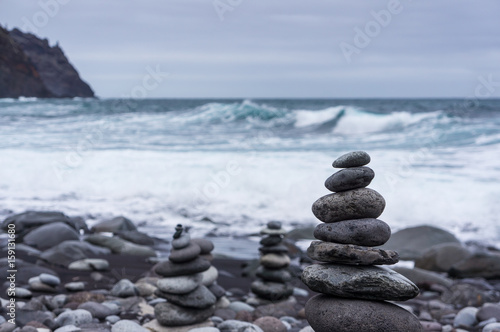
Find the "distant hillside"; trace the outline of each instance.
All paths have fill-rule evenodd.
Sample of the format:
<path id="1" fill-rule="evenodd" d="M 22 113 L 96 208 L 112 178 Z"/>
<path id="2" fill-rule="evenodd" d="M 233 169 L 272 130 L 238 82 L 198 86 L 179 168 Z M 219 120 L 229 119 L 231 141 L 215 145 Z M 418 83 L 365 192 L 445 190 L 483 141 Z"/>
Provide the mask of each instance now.
<path id="1" fill-rule="evenodd" d="M 0 26 L 0 98 L 16 98 L 21 96 L 46 98 L 44 97 L 60 98 L 83 97 L 94 97 L 94 93 L 88 84 L 83 81 L 76 70 L 69 62 L 62 50 L 58 45 L 51 47 L 46 39 L 41 39 L 30 33 L 24 33 L 16 29 L 9 31 Z"/>

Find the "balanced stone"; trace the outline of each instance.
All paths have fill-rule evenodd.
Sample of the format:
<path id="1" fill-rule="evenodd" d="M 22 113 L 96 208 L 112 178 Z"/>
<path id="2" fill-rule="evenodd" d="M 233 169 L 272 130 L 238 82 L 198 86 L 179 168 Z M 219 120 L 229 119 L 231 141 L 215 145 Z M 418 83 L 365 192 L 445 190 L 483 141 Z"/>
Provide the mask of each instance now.
<path id="1" fill-rule="evenodd" d="M 213 266 L 212 265 L 209 269 L 201 273 L 202 275 L 202 284 L 208 287 L 216 281 L 218 277 L 218 270 Z"/>
<path id="2" fill-rule="evenodd" d="M 413 298 L 419 294 L 419 288 L 409 280 L 403 276 L 387 268 L 374 266 L 354 266 L 331 264 L 314 264 L 305 268 L 301 276 L 301 280 L 312 290 L 324 294 L 340 297 L 361 299 L 376 300 L 404 301 Z"/>
<path id="3" fill-rule="evenodd" d="M 311 259 L 323 262 L 346 264 L 353 265 L 391 265 L 397 263 L 399 260 L 399 255 L 395 251 L 372 248 L 346 244 L 341 244 L 319 241 L 313 241 L 307 250 L 307 254 Z"/>
<path id="4" fill-rule="evenodd" d="M 403 331 L 408 332 L 418 332 L 423 331 L 422 327 L 418 319 L 412 314 L 399 306 L 385 302 L 348 299 L 337 298 L 324 295 L 316 295 L 308 301 L 305 307 L 305 312 L 309 323 L 315 332 L 350 332 L 354 331 L 373 332 L 399 332 Z"/>
<path id="5" fill-rule="evenodd" d="M 385 207 L 385 200 L 379 193 L 374 190 L 367 188 L 361 188 L 327 195 L 320 198 L 313 204 L 312 211 L 317 218 L 322 221 L 327 223 L 336 222 L 344 220 L 368 218 L 376 218 L 380 216 Z"/>
<path id="6" fill-rule="evenodd" d="M 265 237 L 260 240 L 260 244 L 263 246 L 273 246 L 281 243 L 282 241 L 282 239 L 280 235 L 271 235 Z"/>
<path id="7" fill-rule="evenodd" d="M 290 259 L 287 255 L 283 254 L 278 254 L 270 253 L 272 254 L 267 254 L 262 256 L 260 260 L 260 264 L 268 268 L 273 269 L 279 269 L 287 267 L 290 263 Z"/>
<path id="8" fill-rule="evenodd" d="M 190 325 L 202 322 L 211 317 L 215 309 L 214 307 L 209 307 L 205 309 L 199 309 L 187 308 L 181 307 L 169 302 L 166 302 L 157 304 L 154 308 L 154 313 L 156 318 L 161 325 L 168 326 L 177 326 Z"/>
<path id="9" fill-rule="evenodd" d="M 188 262 L 193 260 L 199 256 L 201 252 L 201 250 L 200 246 L 194 243 L 190 243 L 185 247 L 181 249 L 172 250 L 169 257 L 169 260 L 175 263 L 183 263 Z"/>
<path id="10" fill-rule="evenodd" d="M 274 229 L 267 227 L 260 231 L 260 234 L 267 235 L 284 235 L 288 232 L 286 230 L 282 229 Z"/>
<path id="11" fill-rule="evenodd" d="M 287 298 L 293 294 L 293 286 L 287 284 L 275 282 L 267 281 L 255 280 L 251 285 L 251 289 L 253 293 L 264 299 L 273 300 L 281 300 Z"/>
<path id="12" fill-rule="evenodd" d="M 331 242 L 346 244 L 351 244 L 363 246 L 377 246 L 382 245 L 388 241 L 391 235 L 391 229 L 386 223 L 378 219 L 370 218 L 358 219 L 348 220 L 332 223 L 324 223 L 317 225 L 314 231 L 314 237 L 320 240 Z"/>
<path id="13" fill-rule="evenodd" d="M 197 244 L 200 248 L 201 250 L 200 254 L 202 255 L 206 255 L 211 253 L 213 251 L 214 247 L 214 245 L 212 241 L 205 239 L 199 238 L 195 238 L 191 240 L 191 243 Z"/>
<path id="14" fill-rule="evenodd" d="M 191 243 L 191 239 L 189 234 L 185 233 L 182 233 L 179 237 L 172 240 L 172 245 L 173 249 L 181 249 L 186 247 Z"/>
<path id="15" fill-rule="evenodd" d="M 288 248 L 285 245 L 281 244 L 277 244 L 279 245 L 270 246 L 266 246 L 259 248 L 259 251 L 263 253 L 263 254 L 272 253 L 286 253 L 288 252 Z"/>
<path id="16" fill-rule="evenodd" d="M 263 266 L 259 266 L 256 271 L 256 276 L 260 278 L 268 281 L 272 281 L 284 283 L 288 282 L 292 280 L 292 277 L 289 271 L 285 269 L 270 269 L 266 268 Z"/>
<path id="17" fill-rule="evenodd" d="M 196 289 L 202 282 L 202 273 L 197 273 L 197 274 L 182 276 L 164 278 L 158 279 L 157 286 L 161 291 L 173 294 L 185 294 L 190 292 Z"/>
<path id="18" fill-rule="evenodd" d="M 363 188 L 369 185 L 373 179 L 375 175 L 374 171 L 368 167 L 354 167 L 341 170 L 335 173 L 331 176 L 325 181 L 325 187 L 329 190 L 335 192 L 340 192 L 359 188 Z"/>
<path id="19" fill-rule="evenodd" d="M 158 290 L 154 293 L 161 297 L 166 299 L 170 302 L 177 305 L 184 307 L 191 308 L 204 309 L 209 307 L 215 304 L 217 299 L 205 286 L 201 285 L 193 291 L 189 293 L 185 294 L 174 294 L 166 293 Z"/>
<path id="20" fill-rule="evenodd" d="M 282 223 L 278 221 L 271 221 L 267 223 L 267 227 L 270 229 L 281 229 L 282 225 Z"/>
<path id="21" fill-rule="evenodd" d="M 205 271 L 209 269 L 211 265 L 210 262 L 202 258 L 199 257 L 195 259 L 186 263 L 174 263 L 170 261 L 164 261 L 160 262 L 154 267 L 154 271 L 159 275 L 165 277 L 171 277 L 176 276 L 189 275 Z"/>
<path id="22" fill-rule="evenodd" d="M 341 168 L 358 167 L 363 166 L 369 163 L 371 159 L 367 153 L 363 151 L 353 151 L 355 152 L 350 152 L 343 155 L 336 159 L 331 165 L 335 168 Z"/>

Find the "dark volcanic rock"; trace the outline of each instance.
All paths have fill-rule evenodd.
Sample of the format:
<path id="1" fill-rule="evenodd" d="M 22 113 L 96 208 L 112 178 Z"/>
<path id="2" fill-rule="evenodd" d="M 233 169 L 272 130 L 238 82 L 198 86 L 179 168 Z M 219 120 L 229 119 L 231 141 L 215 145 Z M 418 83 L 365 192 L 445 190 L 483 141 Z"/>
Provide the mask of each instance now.
<path id="1" fill-rule="evenodd" d="M 336 159 L 331 165 L 335 168 L 341 168 L 358 167 L 363 166 L 369 163 L 371 159 L 367 152 L 361 151 L 354 151 L 345 154 Z"/>
<path id="2" fill-rule="evenodd" d="M 288 282 L 292 280 L 292 277 L 290 273 L 287 269 L 268 269 L 263 266 L 259 266 L 259 267 L 256 271 L 256 275 L 260 278 L 269 281 L 279 282 L 283 283 Z"/>
<path id="3" fill-rule="evenodd" d="M 369 301 L 364 301 L 348 299 L 343 299 L 322 295 L 317 295 L 308 301 L 305 308 L 308 321 L 315 332 L 350 332 L 354 331 L 373 332 L 399 332 L 403 331 L 408 332 L 418 332 L 423 331 L 422 327 L 418 319 L 413 314 L 398 306 L 387 302 Z"/>
<path id="4" fill-rule="evenodd" d="M 323 262 L 328 262 L 353 265 L 391 265 L 396 263 L 399 261 L 399 257 L 397 253 L 393 251 L 345 244 L 341 244 L 319 241 L 313 241 L 307 250 L 308 255 L 311 259 Z"/>
<path id="5" fill-rule="evenodd" d="M 111 253 L 110 249 L 93 245 L 85 241 L 78 241 L 74 240 L 72 241 L 65 241 L 43 252 L 40 256 L 40 258 L 52 264 L 66 266 L 75 261 L 91 257 L 94 257 L 102 255 L 107 255 Z"/>
<path id="6" fill-rule="evenodd" d="M 51 47 L 46 39 L 40 39 L 34 35 L 29 33 L 24 33 L 14 28 L 9 34 L 16 43 L 17 43 L 33 64 L 46 88 L 49 90 L 51 95 L 58 98 L 79 97 L 94 97 L 94 93 L 88 84 L 82 81 L 78 73 L 75 69 L 69 62 L 59 45 Z"/>
<path id="7" fill-rule="evenodd" d="M 470 256 L 454 264 L 450 269 L 448 273 L 452 277 L 464 278 L 468 278 L 481 277 L 487 279 L 491 279 L 500 278 L 500 254 L 490 253 L 479 253 Z"/>
<path id="8" fill-rule="evenodd" d="M 380 216 L 385 207 L 385 200 L 379 193 L 374 190 L 367 188 L 362 188 L 336 193 L 324 196 L 318 199 L 312 206 L 312 211 L 317 218 L 322 221 L 327 223 L 353 219 L 376 218 Z"/>
<path id="9" fill-rule="evenodd" d="M 52 97 L 52 93 L 47 88 L 42 81 L 40 74 L 28 57 L 23 51 L 20 45 L 16 43 L 14 39 L 10 36 L 8 31 L 0 26 L 0 98 L 17 98 L 21 96 L 48 97 Z"/>
<path id="10" fill-rule="evenodd" d="M 409 280 L 403 276 L 387 268 L 372 266 L 354 266 L 331 264 L 314 264 L 305 268 L 301 276 L 301 280 L 312 290 L 324 294 L 340 297 L 373 300 L 383 300 L 402 301 L 410 299 L 419 294 L 419 288 Z"/>
<path id="11" fill-rule="evenodd" d="M 196 309 L 185 308 L 166 302 L 168 303 L 160 303 L 155 306 L 154 309 L 155 316 L 159 323 L 164 326 L 177 326 L 190 325 L 202 322 L 210 317 L 213 313 L 215 309 L 214 307 L 210 307 L 202 310 Z"/>
<path id="12" fill-rule="evenodd" d="M 378 246 L 384 244 L 389 240 L 391 233 L 390 227 L 384 222 L 378 219 L 370 218 L 362 219 L 347 220 L 334 223 L 322 223 L 315 227 L 314 234 L 315 238 L 323 241 L 364 246 Z"/>
<path id="13" fill-rule="evenodd" d="M 181 276 L 189 275 L 205 271 L 209 269 L 211 265 L 210 262 L 202 258 L 198 257 L 196 259 L 186 263 L 177 264 L 170 261 L 163 261 L 157 264 L 154 268 L 154 270 L 158 275 L 166 277 Z"/>
<path id="14" fill-rule="evenodd" d="M 137 229 L 134 223 L 130 219 L 120 216 L 109 220 L 105 220 L 98 223 L 92 226 L 91 230 L 94 232 L 112 232 L 114 233 L 122 231 L 136 231 Z"/>
<path id="15" fill-rule="evenodd" d="M 433 246 L 423 253 L 422 256 L 415 260 L 415 266 L 423 269 L 440 272 L 448 272 L 453 265 L 471 256 L 472 254 L 469 250 L 458 243 L 444 243 Z"/>
<path id="16" fill-rule="evenodd" d="M 184 307 L 192 308 L 203 309 L 207 308 L 215 304 L 217 299 L 214 294 L 208 290 L 205 286 L 201 285 L 193 291 L 186 294 L 172 294 L 166 293 L 156 289 L 155 293 L 156 295 L 166 299 L 170 302 L 177 305 Z"/>
<path id="17" fill-rule="evenodd" d="M 287 298 L 293 294 L 293 286 L 286 284 L 276 282 L 257 280 L 251 284 L 251 291 L 263 299 L 267 299 L 273 301 L 281 300 Z"/>
<path id="18" fill-rule="evenodd" d="M 24 238 L 24 243 L 30 246 L 43 250 L 50 248 L 58 244 L 62 241 L 73 240 L 79 240 L 79 235 L 75 229 L 62 222 L 58 222 L 54 223 L 51 223 L 37 228 L 28 233 Z"/>
<path id="19" fill-rule="evenodd" d="M 423 225 L 404 229 L 392 234 L 391 238 L 383 246 L 384 249 L 390 249 L 398 252 L 401 260 L 414 260 L 418 258 L 431 247 L 438 244 L 447 243 L 455 243 L 460 244 L 459 240 L 454 235 L 447 231 L 433 226 Z"/>
<path id="20" fill-rule="evenodd" d="M 374 171 L 368 167 L 354 167 L 341 170 L 335 173 L 331 176 L 325 181 L 325 187 L 329 190 L 334 192 L 338 192 L 361 188 L 365 187 L 369 185 L 373 179 L 375 175 Z"/>
<path id="21" fill-rule="evenodd" d="M 52 223 L 58 222 L 62 222 L 67 224 L 77 229 L 74 220 L 73 220 L 64 214 L 60 212 L 44 211 L 27 211 L 22 213 L 10 216 L 3 221 L 2 225 L 2 229 L 6 231 L 9 224 L 14 224 L 16 227 L 17 241 L 23 240 L 22 239 L 25 234 L 34 228 Z"/>

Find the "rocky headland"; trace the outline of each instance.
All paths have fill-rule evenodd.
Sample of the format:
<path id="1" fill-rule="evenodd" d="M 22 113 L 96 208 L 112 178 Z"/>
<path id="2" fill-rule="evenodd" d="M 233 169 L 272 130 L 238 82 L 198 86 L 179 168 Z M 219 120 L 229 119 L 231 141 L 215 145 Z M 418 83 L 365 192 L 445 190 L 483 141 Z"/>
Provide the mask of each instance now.
<path id="1" fill-rule="evenodd" d="M 24 33 L 17 29 L 8 30 L 0 26 L 0 98 L 36 97 L 45 98 L 94 97 L 94 93 L 90 86 L 80 78 L 79 74 L 67 58 L 59 45 L 50 46 L 47 39 L 41 39 L 30 33 Z"/>

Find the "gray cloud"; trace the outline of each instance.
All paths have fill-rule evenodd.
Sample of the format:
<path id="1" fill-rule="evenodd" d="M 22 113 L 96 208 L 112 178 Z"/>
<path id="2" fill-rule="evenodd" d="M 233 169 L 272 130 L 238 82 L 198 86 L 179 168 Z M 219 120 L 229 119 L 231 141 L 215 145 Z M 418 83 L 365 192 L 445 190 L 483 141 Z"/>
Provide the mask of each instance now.
<path id="1" fill-rule="evenodd" d="M 3 0 L 0 4 L 0 22 L 11 27 L 23 27 L 39 13 L 58 4 L 57 13 L 51 16 L 45 25 L 36 27 L 39 36 L 48 38 L 52 44 L 58 40 L 71 60 L 101 97 L 122 96 L 142 81 L 147 66 L 158 66 L 171 74 L 156 90 L 148 92 L 150 97 L 423 97 L 470 97 L 478 76 L 492 74 L 500 82 L 500 73 L 497 65 L 500 54 L 500 23 L 497 19 L 500 3 L 494 0 L 475 2 L 461 0 L 419 1 L 400 0 L 399 14 L 392 14 L 386 27 L 382 25 L 366 46 L 358 48 L 348 64 L 339 46 L 342 42 L 354 46 L 355 28 L 364 31 L 375 23 L 373 12 L 386 11 L 394 1 L 310 1 L 244 0 L 231 11 L 225 12 L 222 21 L 214 8 L 212 0 L 153 0 L 144 2 L 112 0 L 41 0 L 37 2 Z"/>

